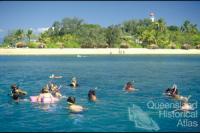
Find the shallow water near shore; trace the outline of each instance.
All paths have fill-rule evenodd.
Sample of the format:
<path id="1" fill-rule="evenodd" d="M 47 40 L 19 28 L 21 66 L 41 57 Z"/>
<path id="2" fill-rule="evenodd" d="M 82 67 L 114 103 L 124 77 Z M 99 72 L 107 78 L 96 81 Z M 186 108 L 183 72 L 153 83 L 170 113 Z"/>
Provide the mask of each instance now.
<path id="1" fill-rule="evenodd" d="M 163 95 L 164 90 L 176 83 L 179 89 L 180 94 L 184 96 L 191 96 L 189 103 L 197 103 L 197 106 L 193 112 L 199 112 L 200 110 L 198 106 L 200 101 L 200 55 L 136 55 L 110 56 L 100 55 L 102 56 L 90 55 L 81 57 L 72 56 L 0 56 L 0 131 L 112 131 L 196 131 L 200 131 L 200 126 L 199 115 L 189 118 L 180 117 L 172 118 L 168 116 L 164 116 L 164 111 L 172 111 L 176 108 L 168 108 L 164 109 L 157 106 L 168 103 L 174 104 L 178 102 Z M 84 112 L 77 114 L 70 113 L 66 108 L 67 106 L 66 98 L 61 99 L 60 101 L 54 104 L 48 105 L 34 103 L 30 103 L 29 96 L 38 95 L 42 87 L 50 81 L 49 76 L 52 74 L 63 76 L 63 79 L 55 79 L 52 81 L 61 86 L 61 91 L 64 96 L 75 96 L 78 104 L 82 105 L 88 109 Z M 29 93 L 24 100 L 16 103 L 7 95 L 10 91 L 10 84 L 16 83 Z M 98 100 L 95 104 L 87 101 L 87 94 L 90 88 L 95 88 Z M 122 90 L 125 83 L 133 80 L 138 91 L 127 93 Z M 67 86 L 74 75 L 77 79 L 80 85 L 76 90 Z M 131 113 L 131 115 L 128 110 L 134 108 Z"/>

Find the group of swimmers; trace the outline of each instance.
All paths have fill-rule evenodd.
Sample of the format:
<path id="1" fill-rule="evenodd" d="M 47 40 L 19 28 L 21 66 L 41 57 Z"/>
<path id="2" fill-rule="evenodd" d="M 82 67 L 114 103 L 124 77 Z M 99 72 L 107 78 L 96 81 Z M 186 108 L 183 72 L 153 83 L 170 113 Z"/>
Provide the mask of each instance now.
<path id="1" fill-rule="evenodd" d="M 181 102 L 181 106 L 180 110 L 185 111 L 193 110 L 192 109 L 192 108 L 188 101 L 189 99 L 189 97 L 185 97 L 180 95 L 179 94 L 177 87 L 177 86 L 176 84 L 172 84 L 174 85 L 170 88 L 167 88 L 165 91 L 165 95 L 169 96 L 174 99 L 182 101 Z M 124 87 L 124 90 L 128 92 L 134 91 L 137 90 L 132 83 L 134 83 L 130 81 L 126 83 Z"/>
<path id="2" fill-rule="evenodd" d="M 76 77 L 73 77 L 71 81 L 70 86 L 75 88 L 79 86 L 78 81 L 77 83 Z"/>
<path id="3" fill-rule="evenodd" d="M 36 101 L 37 102 L 53 101 L 55 100 L 56 99 L 54 98 L 59 99 L 63 96 L 62 95 L 60 92 L 60 88 L 59 90 L 60 86 L 59 88 L 56 84 L 50 83 L 50 85 L 48 84 L 44 87 L 42 89 L 39 95 L 35 97 L 37 98 Z"/>
<path id="4" fill-rule="evenodd" d="M 172 98 L 177 99 L 175 100 L 180 100 L 181 102 L 181 106 L 180 110 L 185 111 L 192 110 L 192 108 L 188 101 L 189 99 L 189 97 L 184 97 L 180 95 L 179 94 L 177 87 L 177 86 L 175 83 L 171 88 L 167 88 L 165 91 L 165 93 L 166 95 L 171 97 Z M 134 86 L 131 81 L 130 81 L 126 83 L 124 87 L 124 90 L 128 92 L 134 91 L 137 90 Z"/>
<path id="5" fill-rule="evenodd" d="M 77 87 L 78 85 L 76 78 L 77 77 L 73 77 L 70 84 L 71 87 Z M 56 76 L 53 74 L 50 76 L 48 77 L 52 79 L 58 79 L 63 77 L 61 76 Z"/>
<path id="6" fill-rule="evenodd" d="M 82 107 L 84 106 L 78 105 L 76 103 L 76 98 L 72 96 L 71 96 L 67 98 L 68 108 L 71 112 L 76 112 L 74 113 L 81 112 L 87 108 Z M 88 100 L 94 102 L 97 100 L 96 93 L 94 89 L 90 89 L 88 93 Z"/>
<path id="7" fill-rule="evenodd" d="M 33 102 L 46 103 L 51 103 L 57 101 L 62 98 L 62 95 L 60 91 L 61 86 L 59 86 L 54 83 L 49 83 L 43 87 L 40 92 L 38 96 L 30 96 L 30 100 Z M 11 95 L 13 99 L 17 101 L 24 98 L 25 95 L 27 95 L 27 92 L 20 89 L 16 84 L 12 84 L 14 85 L 11 85 L 11 92 L 10 97 Z M 80 112 L 84 110 L 85 108 L 81 106 L 76 104 L 76 100 L 75 97 L 71 96 L 70 96 L 67 98 L 68 108 L 71 112 Z M 88 93 L 88 100 L 94 102 L 97 100 L 96 95 L 96 93 L 94 89 L 90 89 Z M 76 88 L 78 85 L 78 83 L 75 77 L 73 77 L 70 84 L 71 87 Z"/>
<path id="8" fill-rule="evenodd" d="M 39 95 L 34 97 L 35 100 L 33 101 L 38 102 L 44 102 L 45 100 L 50 101 L 58 101 L 61 97 L 62 99 L 62 95 L 60 91 L 60 87 L 57 85 L 53 83 L 49 83 L 49 84 L 42 88 Z M 188 98 L 181 96 L 178 91 L 177 86 L 174 84 L 171 88 L 167 88 L 165 91 L 165 95 L 169 96 L 182 102 L 181 110 L 186 110 L 186 111 L 191 109 L 191 107 L 188 102 Z M 15 84 L 14 83 L 11 87 L 12 91 L 11 90 L 11 95 L 14 100 L 19 100 L 19 99 L 24 97 L 27 93 L 28 92 L 24 91 L 21 89 Z M 68 108 L 73 112 L 80 112 L 84 110 L 85 109 L 81 106 L 76 104 L 76 98 L 72 96 L 70 96 L 67 98 Z M 129 81 L 124 86 L 124 90 L 128 92 L 131 92 L 137 90 L 133 84 L 133 82 Z M 88 93 L 88 100 L 91 101 L 95 102 L 97 100 L 96 93 L 94 89 L 90 89 Z M 68 85 L 74 88 L 78 87 L 79 85 L 75 77 L 73 77 L 70 84 Z"/>

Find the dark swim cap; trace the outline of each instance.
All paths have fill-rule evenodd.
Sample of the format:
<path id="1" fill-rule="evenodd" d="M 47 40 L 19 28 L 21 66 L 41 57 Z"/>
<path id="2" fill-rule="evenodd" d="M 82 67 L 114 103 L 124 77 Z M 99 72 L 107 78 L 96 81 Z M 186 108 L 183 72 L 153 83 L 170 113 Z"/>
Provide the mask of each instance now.
<path id="1" fill-rule="evenodd" d="M 13 89 L 14 89 L 18 88 L 16 84 L 12 84 L 11 87 Z"/>
<path id="2" fill-rule="evenodd" d="M 91 89 L 90 91 L 89 89 L 88 96 L 91 95 L 96 95 L 96 94 L 95 90 Z"/>
<path id="3" fill-rule="evenodd" d="M 127 85 L 132 85 L 132 83 L 130 82 L 128 82 Z"/>
<path id="4" fill-rule="evenodd" d="M 69 98 L 68 96 L 67 102 L 74 104 L 76 100 L 75 101 L 75 97 L 70 96 Z"/>

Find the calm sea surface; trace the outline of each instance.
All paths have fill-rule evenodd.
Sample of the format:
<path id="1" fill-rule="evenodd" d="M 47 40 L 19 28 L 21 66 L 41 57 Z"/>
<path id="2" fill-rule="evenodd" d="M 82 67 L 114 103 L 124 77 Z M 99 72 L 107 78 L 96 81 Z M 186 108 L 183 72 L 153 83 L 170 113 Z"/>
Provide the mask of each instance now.
<path id="1" fill-rule="evenodd" d="M 199 113 L 200 91 L 200 56 L 176 55 L 145 55 L 123 56 L 97 56 L 93 55 L 79 58 L 75 56 L 0 56 L 0 131 L 200 131 Z M 47 105 L 32 103 L 29 100 L 29 96 L 38 95 L 41 88 L 51 80 L 48 78 L 52 73 L 56 75 L 60 75 L 64 78 L 52 80 L 57 84 L 62 86 L 61 91 L 64 96 L 75 96 L 77 103 L 87 108 L 85 112 L 78 114 L 72 114 L 66 109 L 67 105 L 66 98 L 62 98 L 58 103 Z M 163 91 L 168 87 L 172 87 L 173 83 L 177 84 L 181 95 L 186 96 L 192 95 L 188 101 L 194 105 L 195 110 L 187 114 L 187 116 L 180 116 L 180 110 L 174 118 L 171 112 L 177 108 L 174 106 L 180 103 L 163 95 Z M 18 103 L 14 102 L 8 95 L 10 91 L 10 84 L 17 83 L 22 88 L 28 92 L 27 97 Z M 125 83 L 134 79 L 135 87 L 140 90 L 130 93 L 125 93 L 122 89 Z M 95 87 L 98 100 L 96 103 L 88 102 L 87 97 L 88 90 Z M 74 75 L 81 86 L 75 90 L 67 86 Z"/>

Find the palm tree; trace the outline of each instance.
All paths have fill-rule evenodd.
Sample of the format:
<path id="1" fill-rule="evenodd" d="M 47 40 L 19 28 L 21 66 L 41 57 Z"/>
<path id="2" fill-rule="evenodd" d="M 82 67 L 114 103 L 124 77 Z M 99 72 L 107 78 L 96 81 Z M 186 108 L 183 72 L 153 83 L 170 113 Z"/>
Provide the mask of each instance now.
<path id="1" fill-rule="evenodd" d="M 15 35 L 17 39 L 17 41 L 18 41 L 22 40 L 24 35 L 24 31 L 22 29 L 18 29 L 15 33 Z"/>
<path id="2" fill-rule="evenodd" d="M 189 30 L 190 21 L 186 20 L 187 21 L 184 21 L 183 25 L 181 27 L 181 31 L 184 32 L 188 32 Z"/>
<path id="3" fill-rule="evenodd" d="M 191 33 L 197 33 L 198 32 L 197 25 L 198 24 L 191 24 Z"/>
<path id="4" fill-rule="evenodd" d="M 181 30 L 182 32 L 191 33 L 197 33 L 198 32 L 197 25 L 195 24 L 189 23 L 191 22 L 187 20 L 185 21 L 184 22 L 182 26 L 181 25 Z"/>
<path id="5" fill-rule="evenodd" d="M 161 32 L 164 32 L 166 28 L 166 24 L 163 19 L 159 19 L 157 22 L 158 26 L 158 30 Z"/>
<path id="6" fill-rule="evenodd" d="M 29 43 L 30 43 L 31 36 L 33 32 L 33 31 L 29 29 L 27 32 L 26 36 L 27 36 Z"/>

